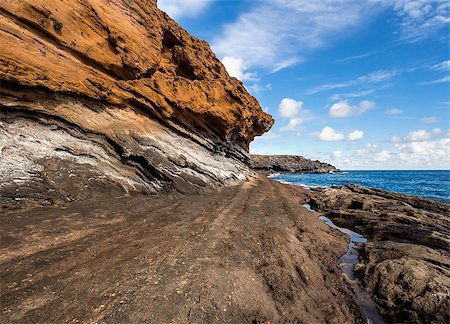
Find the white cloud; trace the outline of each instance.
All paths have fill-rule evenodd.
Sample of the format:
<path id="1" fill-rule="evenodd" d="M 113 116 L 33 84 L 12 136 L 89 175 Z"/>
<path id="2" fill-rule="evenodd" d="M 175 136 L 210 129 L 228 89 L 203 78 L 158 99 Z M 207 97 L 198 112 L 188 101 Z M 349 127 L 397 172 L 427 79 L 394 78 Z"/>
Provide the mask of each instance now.
<path id="1" fill-rule="evenodd" d="M 450 20 L 450 6 L 443 0 L 372 0 L 372 2 L 377 2 L 386 5 L 393 6 L 398 18 L 398 24 L 400 28 L 400 38 L 405 41 L 415 41 L 420 40 L 428 36 L 437 30 L 449 24 Z"/>
<path id="2" fill-rule="evenodd" d="M 386 161 L 390 159 L 392 154 L 391 153 L 390 151 L 386 150 L 382 150 L 375 155 L 374 160 L 375 161 L 382 162 Z"/>
<path id="3" fill-rule="evenodd" d="M 381 148 L 373 144 L 367 144 L 354 150 L 347 150 L 337 154 L 331 153 L 332 163 L 342 169 L 405 169 L 409 170 L 416 169 L 449 169 L 450 165 L 448 157 L 450 154 L 450 139 L 448 133 L 446 138 L 417 142 L 398 143 L 390 147 L 385 147 Z"/>
<path id="4" fill-rule="evenodd" d="M 431 131 L 429 131 L 422 129 L 409 132 L 407 136 L 403 137 L 397 136 L 393 136 L 391 140 L 392 143 L 396 144 L 406 142 L 419 142 L 428 141 L 433 139 L 443 134 L 442 130 L 440 128 L 436 128 Z"/>
<path id="5" fill-rule="evenodd" d="M 436 117 L 425 117 L 420 119 L 420 122 L 427 124 L 433 124 L 438 122 L 438 118 Z"/>
<path id="6" fill-rule="evenodd" d="M 279 113 L 280 117 L 285 118 L 289 118 L 288 124 L 280 129 L 282 131 L 292 131 L 297 130 L 299 126 L 303 123 L 303 119 L 298 117 L 303 106 L 303 102 L 294 99 L 288 98 L 284 98 L 280 101 L 278 114 Z"/>
<path id="7" fill-rule="evenodd" d="M 378 70 L 351 80 L 333 83 L 329 83 L 325 84 L 312 88 L 307 91 L 307 94 L 314 94 L 325 91 L 350 87 L 355 86 L 385 82 L 390 80 L 399 73 L 396 71 Z"/>
<path id="8" fill-rule="evenodd" d="M 358 106 L 353 106 L 349 104 L 347 100 L 345 101 L 337 102 L 330 106 L 329 111 L 329 115 L 333 118 L 343 118 L 355 115 L 361 114 L 367 111 L 375 108 L 376 106 L 375 102 L 366 100 L 361 101 Z"/>
<path id="9" fill-rule="evenodd" d="M 376 106 L 375 102 L 367 100 L 364 100 L 360 102 L 359 109 L 356 111 L 359 113 L 363 113 L 367 111 L 375 108 Z"/>
<path id="10" fill-rule="evenodd" d="M 450 76 L 445 76 L 447 77 L 444 77 L 440 79 L 433 80 L 420 83 L 422 84 L 420 85 L 430 85 L 444 83 L 450 82 Z"/>
<path id="11" fill-rule="evenodd" d="M 363 58 L 374 55 L 376 53 L 374 52 L 368 52 L 370 53 L 366 53 L 352 56 L 346 57 L 342 59 L 335 60 L 336 63 L 345 63 L 343 62 L 351 61 Z"/>
<path id="12" fill-rule="evenodd" d="M 353 112 L 353 109 L 346 100 L 341 102 L 337 102 L 330 106 L 329 111 L 330 116 L 334 118 L 342 118 L 350 116 Z"/>
<path id="13" fill-rule="evenodd" d="M 291 118 L 296 116 L 303 105 L 303 102 L 294 100 L 295 99 L 287 98 L 283 98 L 280 103 L 279 106 L 279 115 L 282 117 L 287 118 Z"/>
<path id="14" fill-rule="evenodd" d="M 356 130 L 350 133 L 349 132 L 348 139 L 350 141 L 356 141 L 362 139 L 364 136 L 364 132 L 359 130 Z"/>
<path id="15" fill-rule="evenodd" d="M 442 71 L 450 71 L 450 60 L 447 60 L 440 63 L 434 65 L 430 68 L 431 70 Z"/>
<path id="16" fill-rule="evenodd" d="M 300 126 L 303 122 L 303 120 L 299 118 L 291 118 L 288 124 L 280 129 L 282 131 L 290 131 L 297 130 L 298 126 Z"/>
<path id="17" fill-rule="evenodd" d="M 338 151 L 333 151 L 331 156 L 335 158 L 338 158 L 343 156 L 344 154 L 344 152 L 340 150 L 336 150 Z"/>
<path id="18" fill-rule="evenodd" d="M 302 60 L 302 52 L 309 49 L 316 48 L 326 45 L 345 31 L 356 25 L 364 19 L 368 9 L 377 6 L 370 3 L 357 0 L 338 1 L 330 0 L 317 1 L 303 0 L 263 0 L 259 1 L 248 2 L 249 9 L 233 22 L 224 26 L 223 31 L 215 40 L 212 47 L 219 56 L 230 56 L 242 59 L 249 68 L 263 68 L 269 71 L 275 72 L 298 63 Z"/>
<path id="19" fill-rule="evenodd" d="M 339 141 L 344 139 L 344 135 L 341 133 L 337 132 L 332 128 L 327 126 L 325 127 L 324 127 L 319 135 L 319 139 L 322 141 Z"/>
<path id="20" fill-rule="evenodd" d="M 397 144 L 395 146 L 399 153 L 400 163 L 414 166 L 414 168 L 430 168 L 437 169 L 435 168 L 448 169 L 450 166 L 448 156 L 450 156 L 450 138 L 444 138 L 439 140 L 416 142 Z"/>
<path id="21" fill-rule="evenodd" d="M 442 0 L 326 0 L 317 1 L 305 0 L 260 0 L 258 1 L 246 1 L 247 9 L 234 21 L 225 25 L 222 31 L 212 42 L 212 47 L 219 57 L 227 56 L 242 59 L 248 69 L 263 68 L 268 71 L 275 72 L 298 63 L 302 61 L 303 53 L 312 49 L 327 46 L 334 41 L 345 36 L 346 32 L 350 32 L 355 26 L 367 25 L 374 16 L 387 8 L 395 11 L 399 20 L 400 38 L 410 40 L 425 37 L 438 28 L 445 26 L 449 22 L 448 8 Z M 193 6 L 195 10 L 199 6 L 203 9 L 211 0 L 196 0 L 184 1 L 178 0 L 171 3 L 172 11 L 176 11 L 180 15 L 190 11 L 185 8 L 192 3 L 199 3 Z M 168 6 L 169 0 L 160 0 L 160 6 Z M 363 54 L 347 59 L 354 59 L 363 57 L 370 54 Z"/>
<path id="22" fill-rule="evenodd" d="M 260 93 L 264 91 L 267 91 L 272 89 L 272 85 L 269 83 L 265 84 L 267 85 L 262 85 L 259 83 L 255 83 L 247 86 L 246 84 L 246 88 L 251 92 L 254 93 Z"/>
<path id="23" fill-rule="evenodd" d="M 339 93 L 335 94 L 330 97 L 331 100 L 339 100 L 343 98 L 352 98 L 363 97 L 371 94 L 377 90 L 379 89 L 368 89 L 370 90 L 365 90 L 357 92 L 345 93 Z"/>
<path id="24" fill-rule="evenodd" d="M 389 116 L 393 116 L 402 114 L 404 111 L 400 109 L 396 108 L 391 108 L 393 109 L 389 109 L 385 111 L 385 114 Z"/>
<path id="25" fill-rule="evenodd" d="M 246 72 L 247 69 L 245 65 L 243 60 L 239 58 L 227 56 L 226 56 L 221 60 L 227 71 L 229 75 L 238 79 L 242 81 L 256 81 L 257 79 L 255 74 L 250 72 Z"/>
<path id="26" fill-rule="evenodd" d="M 432 134 L 431 133 L 426 131 L 427 130 L 416 130 L 418 131 L 409 132 L 411 133 L 407 136 L 407 140 L 412 141 L 423 141 L 431 139 Z"/>
<path id="27" fill-rule="evenodd" d="M 170 16 L 175 19 L 185 16 L 194 16 L 198 14 L 207 8 L 209 4 L 213 2 L 213 0 L 188 0 L 190 1 L 182 0 L 158 0 L 157 2 L 158 8 L 164 11 Z"/>

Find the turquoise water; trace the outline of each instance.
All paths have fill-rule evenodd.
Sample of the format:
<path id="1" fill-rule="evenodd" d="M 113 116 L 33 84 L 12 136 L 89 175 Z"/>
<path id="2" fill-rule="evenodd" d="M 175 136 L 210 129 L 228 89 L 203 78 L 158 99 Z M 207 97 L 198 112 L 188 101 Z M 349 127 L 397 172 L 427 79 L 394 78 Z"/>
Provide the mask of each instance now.
<path id="1" fill-rule="evenodd" d="M 399 171 L 345 171 L 339 174 L 286 174 L 273 176 L 273 179 L 280 181 L 306 186 L 326 186 L 352 184 L 389 191 L 414 195 L 441 201 L 450 202 L 450 170 L 429 171 L 429 170 L 424 171 L 404 170 Z"/>

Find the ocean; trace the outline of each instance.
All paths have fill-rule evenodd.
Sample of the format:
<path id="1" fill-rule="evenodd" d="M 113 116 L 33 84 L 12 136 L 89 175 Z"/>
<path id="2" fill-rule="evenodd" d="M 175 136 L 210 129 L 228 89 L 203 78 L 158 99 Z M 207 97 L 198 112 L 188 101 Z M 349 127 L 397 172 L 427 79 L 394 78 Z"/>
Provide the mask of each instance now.
<path id="1" fill-rule="evenodd" d="M 450 170 L 422 170 L 418 171 L 414 170 L 370 171 L 350 170 L 337 174 L 286 174 L 276 175 L 272 177 L 275 180 L 308 187 L 320 186 L 320 187 L 336 185 L 355 184 L 366 187 L 413 195 L 446 202 L 450 202 Z"/>

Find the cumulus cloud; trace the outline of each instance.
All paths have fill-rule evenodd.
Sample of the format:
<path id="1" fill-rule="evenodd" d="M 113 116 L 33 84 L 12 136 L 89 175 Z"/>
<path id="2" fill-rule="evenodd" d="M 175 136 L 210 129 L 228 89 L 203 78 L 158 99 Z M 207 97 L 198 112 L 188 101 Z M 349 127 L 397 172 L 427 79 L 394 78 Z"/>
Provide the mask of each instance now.
<path id="1" fill-rule="evenodd" d="M 361 101 L 358 106 L 354 106 L 350 105 L 346 99 L 345 101 L 338 102 L 331 105 L 329 109 L 329 113 L 330 117 L 335 118 L 343 118 L 361 114 L 367 111 L 375 108 L 376 106 L 375 102 L 367 100 Z"/>
<path id="2" fill-rule="evenodd" d="M 332 163 L 343 169 L 434 169 L 448 169 L 449 165 L 448 155 L 450 157 L 450 134 L 442 132 L 443 138 L 433 138 L 424 141 L 402 142 L 389 147 L 380 147 L 375 144 L 367 144 L 359 147 L 354 150 L 347 150 L 340 154 L 331 154 Z"/>
<path id="3" fill-rule="evenodd" d="M 328 126 L 327 126 L 323 128 L 319 135 L 319 139 L 322 141 L 339 141 L 344 139 L 344 134 L 338 132 L 332 128 Z"/>
<path id="4" fill-rule="evenodd" d="M 389 116 L 394 116 L 402 114 L 404 111 L 400 109 L 396 108 L 391 108 L 393 109 L 389 109 L 385 111 L 385 114 Z"/>
<path id="5" fill-rule="evenodd" d="M 429 124 L 433 124 L 438 122 L 438 118 L 436 117 L 423 117 L 425 118 L 421 118 L 420 121 L 422 123 Z"/>
<path id="6" fill-rule="evenodd" d="M 300 111 L 303 106 L 303 102 L 290 98 L 284 98 L 280 101 L 278 113 L 281 118 L 289 118 L 289 121 L 287 125 L 281 128 L 282 131 L 292 131 L 297 129 L 304 121 L 299 117 Z"/>
<path id="7" fill-rule="evenodd" d="M 418 142 L 427 141 L 435 138 L 443 134 L 442 130 L 440 128 L 436 128 L 431 131 L 429 131 L 422 129 L 409 132 L 406 136 L 402 137 L 398 136 L 393 136 L 391 140 L 392 143 L 414 142 Z"/>
<path id="8" fill-rule="evenodd" d="M 353 108 L 349 105 L 348 101 L 341 101 L 343 102 L 338 102 L 333 104 L 329 109 L 329 113 L 331 117 L 336 118 L 342 118 L 350 116 L 353 112 Z"/>
<path id="9" fill-rule="evenodd" d="M 360 130 L 356 130 L 350 133 L 349 133 L 348 137 L 347 137 L 349 141 L 356 141 L 362 139 L 364 136 L 364 132 Z"/>
<path id="10" fill-rule="evenodd" d="M 194 16 L 198 14 L 207 8 L 209 4 L 213 2 L 213 0 L 188 0 L 190 1 L 182 0 L 158 0 L 157 4 L 160 9 L 164 11 L 170 16 L 175 19 L 185 16 Z"/>
<path id="11" fill-rule="evenodd" d="M 283 98 L 280 103 L 279 106 L 279 113 L 281 117 L 290 118 L 294 117 L 298 114 L 300 109 L 303 105 L 303 102 L 294 100 L 295 99 L 287 98 Z"/>

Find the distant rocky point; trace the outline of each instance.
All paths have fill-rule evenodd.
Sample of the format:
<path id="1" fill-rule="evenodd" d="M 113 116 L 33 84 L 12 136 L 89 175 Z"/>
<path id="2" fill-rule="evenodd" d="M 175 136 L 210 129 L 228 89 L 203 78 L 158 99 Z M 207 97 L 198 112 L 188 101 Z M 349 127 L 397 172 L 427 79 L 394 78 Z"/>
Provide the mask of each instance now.
<path id="1" fill-rule="evenodd" d="M 339 173 L 341 171 L 332 165 L 327 163 L 321 162 L 317 160 L 311 160 L 301 156 L 287 155 L 251 155 L 252 164 L 252 168 L 257 171 L 265 174 L 280 173 L 288 173 L 292 174 L 297 173 Z"/>

